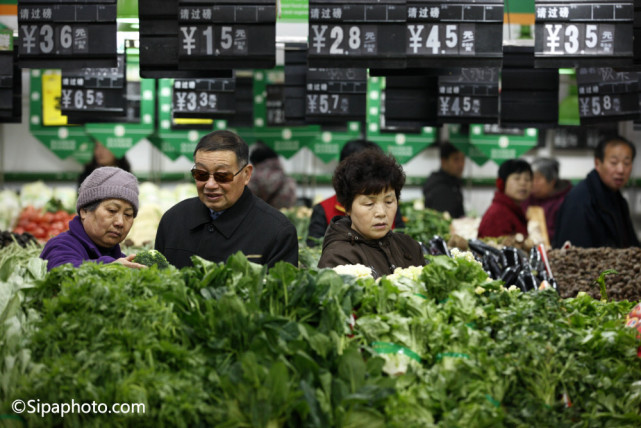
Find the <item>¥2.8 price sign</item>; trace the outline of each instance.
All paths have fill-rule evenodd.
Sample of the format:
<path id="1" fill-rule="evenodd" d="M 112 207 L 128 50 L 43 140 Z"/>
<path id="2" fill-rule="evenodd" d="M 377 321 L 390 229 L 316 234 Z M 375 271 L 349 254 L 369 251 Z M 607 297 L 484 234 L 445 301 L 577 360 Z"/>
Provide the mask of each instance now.
<path id="1" fill-rule="evenodd" d="M 564 67 L 587 65 L 622 65 L 632 62 L 633 50 L 633 24 L 634 10 L 632 1 L 579 1 L 575 0 L 566 2 L 537 0 L 535 4 L 535 62 L 537 66 Z"/>

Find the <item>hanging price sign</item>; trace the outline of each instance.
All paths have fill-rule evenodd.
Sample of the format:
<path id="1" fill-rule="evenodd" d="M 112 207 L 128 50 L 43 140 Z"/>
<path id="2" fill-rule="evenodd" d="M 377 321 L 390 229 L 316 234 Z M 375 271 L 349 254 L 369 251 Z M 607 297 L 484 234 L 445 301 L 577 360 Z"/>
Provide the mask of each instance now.
<path id="1" fill-rule="evenodd" d="M 551 0 L 535 0 L 535 66 L 553 68 L 583 66 L 606 66 L 632 64 L 633 56 L 633 31 L 634 9 L 633 1 L 611 0 L 598 1 L 588 0 L 555 1 Z"/>
<path id="2" fill-rule="evenodd" d="M 640 113 L 639 98 L 639 76 L 637 71 L 617 71 L 608 67 L 590 67 L 588 68 L 578 68 L 576 73 L 579 99 L 579 114 L 582 124 L 607 121 L 619 121 L 637 119 Z"/>
<path id="3" fill-rule="evenodd" d="M 306 79 L 306 99 L 305 108 L 306 121 L 311 123 L 328 122 L 346 122 L 352 120 L 364 120 L 365 114 L 367 79 L 367 70 L 363 68 L 308 68 Z"/>
<path id="4" fill-rule="evenodd" d="M 199 117 L 210 118 L 216 115 L 233 114 L 235 111 L 235 78 L 221 78 L 219 79 L 174 79 L 172 99 L 172 109 L 174 117 Z"/>
<path id="5" fill-rule="evenodd" d="M 495 67 L 487 67 L 483 68 L 461 68 L 445 75 L 439 75 L 438 80 L 439 95 L 438 100 L 438 118 L 444 122 L 480 123 L 484 122 L 493 123 L 498 122 L 499 110 L 499 69 Z"/>

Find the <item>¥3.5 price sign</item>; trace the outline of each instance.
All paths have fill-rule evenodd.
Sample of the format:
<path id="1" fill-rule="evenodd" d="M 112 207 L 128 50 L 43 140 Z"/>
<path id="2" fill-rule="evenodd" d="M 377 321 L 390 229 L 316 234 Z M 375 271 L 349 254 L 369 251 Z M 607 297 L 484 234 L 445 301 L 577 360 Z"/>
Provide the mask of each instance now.
<path id="1" fill-rule="evenodd" d="M 203 117 L 208 118 L 215 114 L 231 114 L 235 113 L 235 78 L 220 78 L 218 79 L 176 79 L 173 84 L 172 105 L 172 110 L 174 117 Z"/>
<path id="2" fill-rule="evenodd" d="M 439 92 L 438 103 L 438 114 L 439 120 L 449 123 L 481 123 L 485 122 L 494 123 L 498 122 L 499 89 L 499 67 L 482 67 L 480 68 L 462 68 L 445 75 L 440 75 L 438 79 L 438 88 Z"/>
<path id="3" fill-rule="evenodd" d="M 57 2 L 40 0 L 20 0 L 18 4 L 19 58 L 20 67 L 40 68 L 116 67 L 117 42 L 116 11 L 116 0 L 83 1 L 63 0 Z"/>
<path id="4" fill-rule="evenodd" d="M 178 69 L 190 70 L 244 68 L 271 68 L 275 65 L 276 0 L 255 0 L 241 1 L 223 0 L 217 1 L 179 0 L 178 17 Z"/>
<path id="5" fill-rule="evenodd" d="M 404 59 L 406 0 L 309 0 L 309 39 L 308 62 L 311 67 L 350 67 L 403 68 L 405 64 Z"/>
<path id="6" fill-rule="evenodd" d="M 438 63 L 469 65 L 500 65 L 502 54 L 502 29 L 504 8 L 502 0 L 468 1 L 453 1 L 443 2 L 439 1 L 407 0 L 407 17 L 406 50 L 408 67 L 419 67 L 439 65 Z"/>
<path id="7" fill-rule="evenodd" d="M 579 0 L 565 1 L 536 0 L 535 5 L 535 66 L 540 67 L 559 67 L 619 65 L 631 64 L 633 56 L 633 30 L 634 8 L 633 1 L 612 0 L 598 1 L 583 1 Z"/>
<path id="8" fill-rule="evenodd" d="M 579 99 L 579 114 L 582 124 L 607 121 L 619 121 L 639 118 L 640 113 L 639 98 L 639 71 L 617 71 L 609 67 L 584 67 L 576 70 Z"/>

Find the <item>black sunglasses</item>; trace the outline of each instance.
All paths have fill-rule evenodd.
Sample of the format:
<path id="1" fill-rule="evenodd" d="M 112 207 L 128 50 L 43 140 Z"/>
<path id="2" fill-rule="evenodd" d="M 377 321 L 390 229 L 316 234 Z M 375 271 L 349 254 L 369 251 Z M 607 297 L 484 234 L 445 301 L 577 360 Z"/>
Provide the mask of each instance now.
<path id="1" fill-rule="evenodd" d="M 238 170 L 235 174 L 231 172 L 217 172 L 211 173 L 205 170 L 198 169 L 194 166 L 191 170 L 191 174 L 193 178 L 197 181 L 203 182 L 208 181 L 210 176 L 213 176 L 215 181 L 218 183 L 228 183 L 233 181 L 234 177 L 240 173 L 247 165 L 246 164 Z"/>

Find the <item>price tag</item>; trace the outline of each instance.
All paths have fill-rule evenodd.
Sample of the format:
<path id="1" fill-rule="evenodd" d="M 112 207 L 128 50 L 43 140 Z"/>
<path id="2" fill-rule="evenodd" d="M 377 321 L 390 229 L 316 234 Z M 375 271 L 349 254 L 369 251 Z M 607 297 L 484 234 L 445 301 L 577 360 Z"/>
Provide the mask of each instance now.
<path id="1" fill-rule="evenodd" d="M 380 129 L 386 132 L 404 132 L 419 133 L 424 127 L 437 125 L 438 93 L 438 77 L 433 75 L 419 76 L 406 75 L 402 76 L 393 75 L 385 77 L 386 84 L 381 109 L 383 121 Z"/>
<path id="2" fill-rule="evenodd" d="M 502 50 L 503 2 L 498 0 L 447 2 L 407 0 L 407 26 L 406 41 L 407 67 L 432 67 L 443 64 L 456 65 L 500 65 Z"/>
<path id="3" fill-rule="evenodd" d="M 617 71 L 608 67 L 586 67 L 577 69 L 577 81 L 579 100 L 579 114 L 582 124 L 606 121 L 619 121 L 638 118 L 640 113 L 639 100 L 639 73 L 635 71 Z"/>
<path id="4" fill-rule="evenodd" d="M 125 62 L 124 54 L 117 57 L 118 63 L 116 67 L 108 68 L 86 68 L 62 71 L 60 107 L 63 115 L 72 116 L 68 119 L 70 123 L 82 123 L 100 120 L 102 115 L 115 116 L 125 116 L 126 95 Z"/>
<path id="5" fill-rule="evenodd" d="M 349 120 L 364 120 L 365 114 L 367 82 L 367 70 L 363 68 L 309 68 L 307 72 L 305 109 L 307 121 L 313 123 L 320 122 L 345 122 Z"/>
<path id="6" fill-rule="evenodd" d="M 610 0 L 600 1 L 586 0 L 588 1 L 574 0 L 570 1 L 539 0 L 535 2 L 535 67 L 568 67 L 594 65 L 624 65 L 632 63 L 633 53 L 633 29 L 634 9 L 632 1 Z"/>
<path id="7" fill-rule="evenodd" d="M 439 76 L 438 83 L 439 87 L 438 116 L 443 122 L 466 123 L 496 123 L 498 119 L 499 93 L 498 89 L 499 79 L 499 69 L 495 67 L 486 67 L 482 68 L 462 68 L 449 74 Z"/>
<path id="8" fill-rule="evenodd" d="M 180 69 L 189 70 L 243 68 L 271 68 L 275 66 L 276 5 L 274 0 L 250 0 L 240 4 L 226 0 L 215 1 L 179 0 L 178 15 L 178 64 Z"/>
<path id="9" fill-rule="evenodd" d="M 20 1 L 18 7 L 19 59 L 21 67 L 37 68 L 56 67 L 56 68 L 109 67 L 116 66 L 116 0 L 88 1 L 62 1 L 56 3 L 43 1 L 37 2 Z"/>
<path id="10" fill-rule="evenodd" d="M 235 111 L 235 79 L 231 78 L 223 78 L 219 79 L 176 79 L 173 84 L 172 107 L 173 117 L 199 117 L 208 118 L 218 114 L 233 114 Z"/>
<path id="11" fill-rule="evenodd" d="M 385 0 L 381 1 L 371 0 L 352 1 L 332 0 L 309 0 L 309 45 L 308 62 L 311 67 L 348 67 L 405 68 L 404 42 L 405 38 L 406 0 Z"/>

